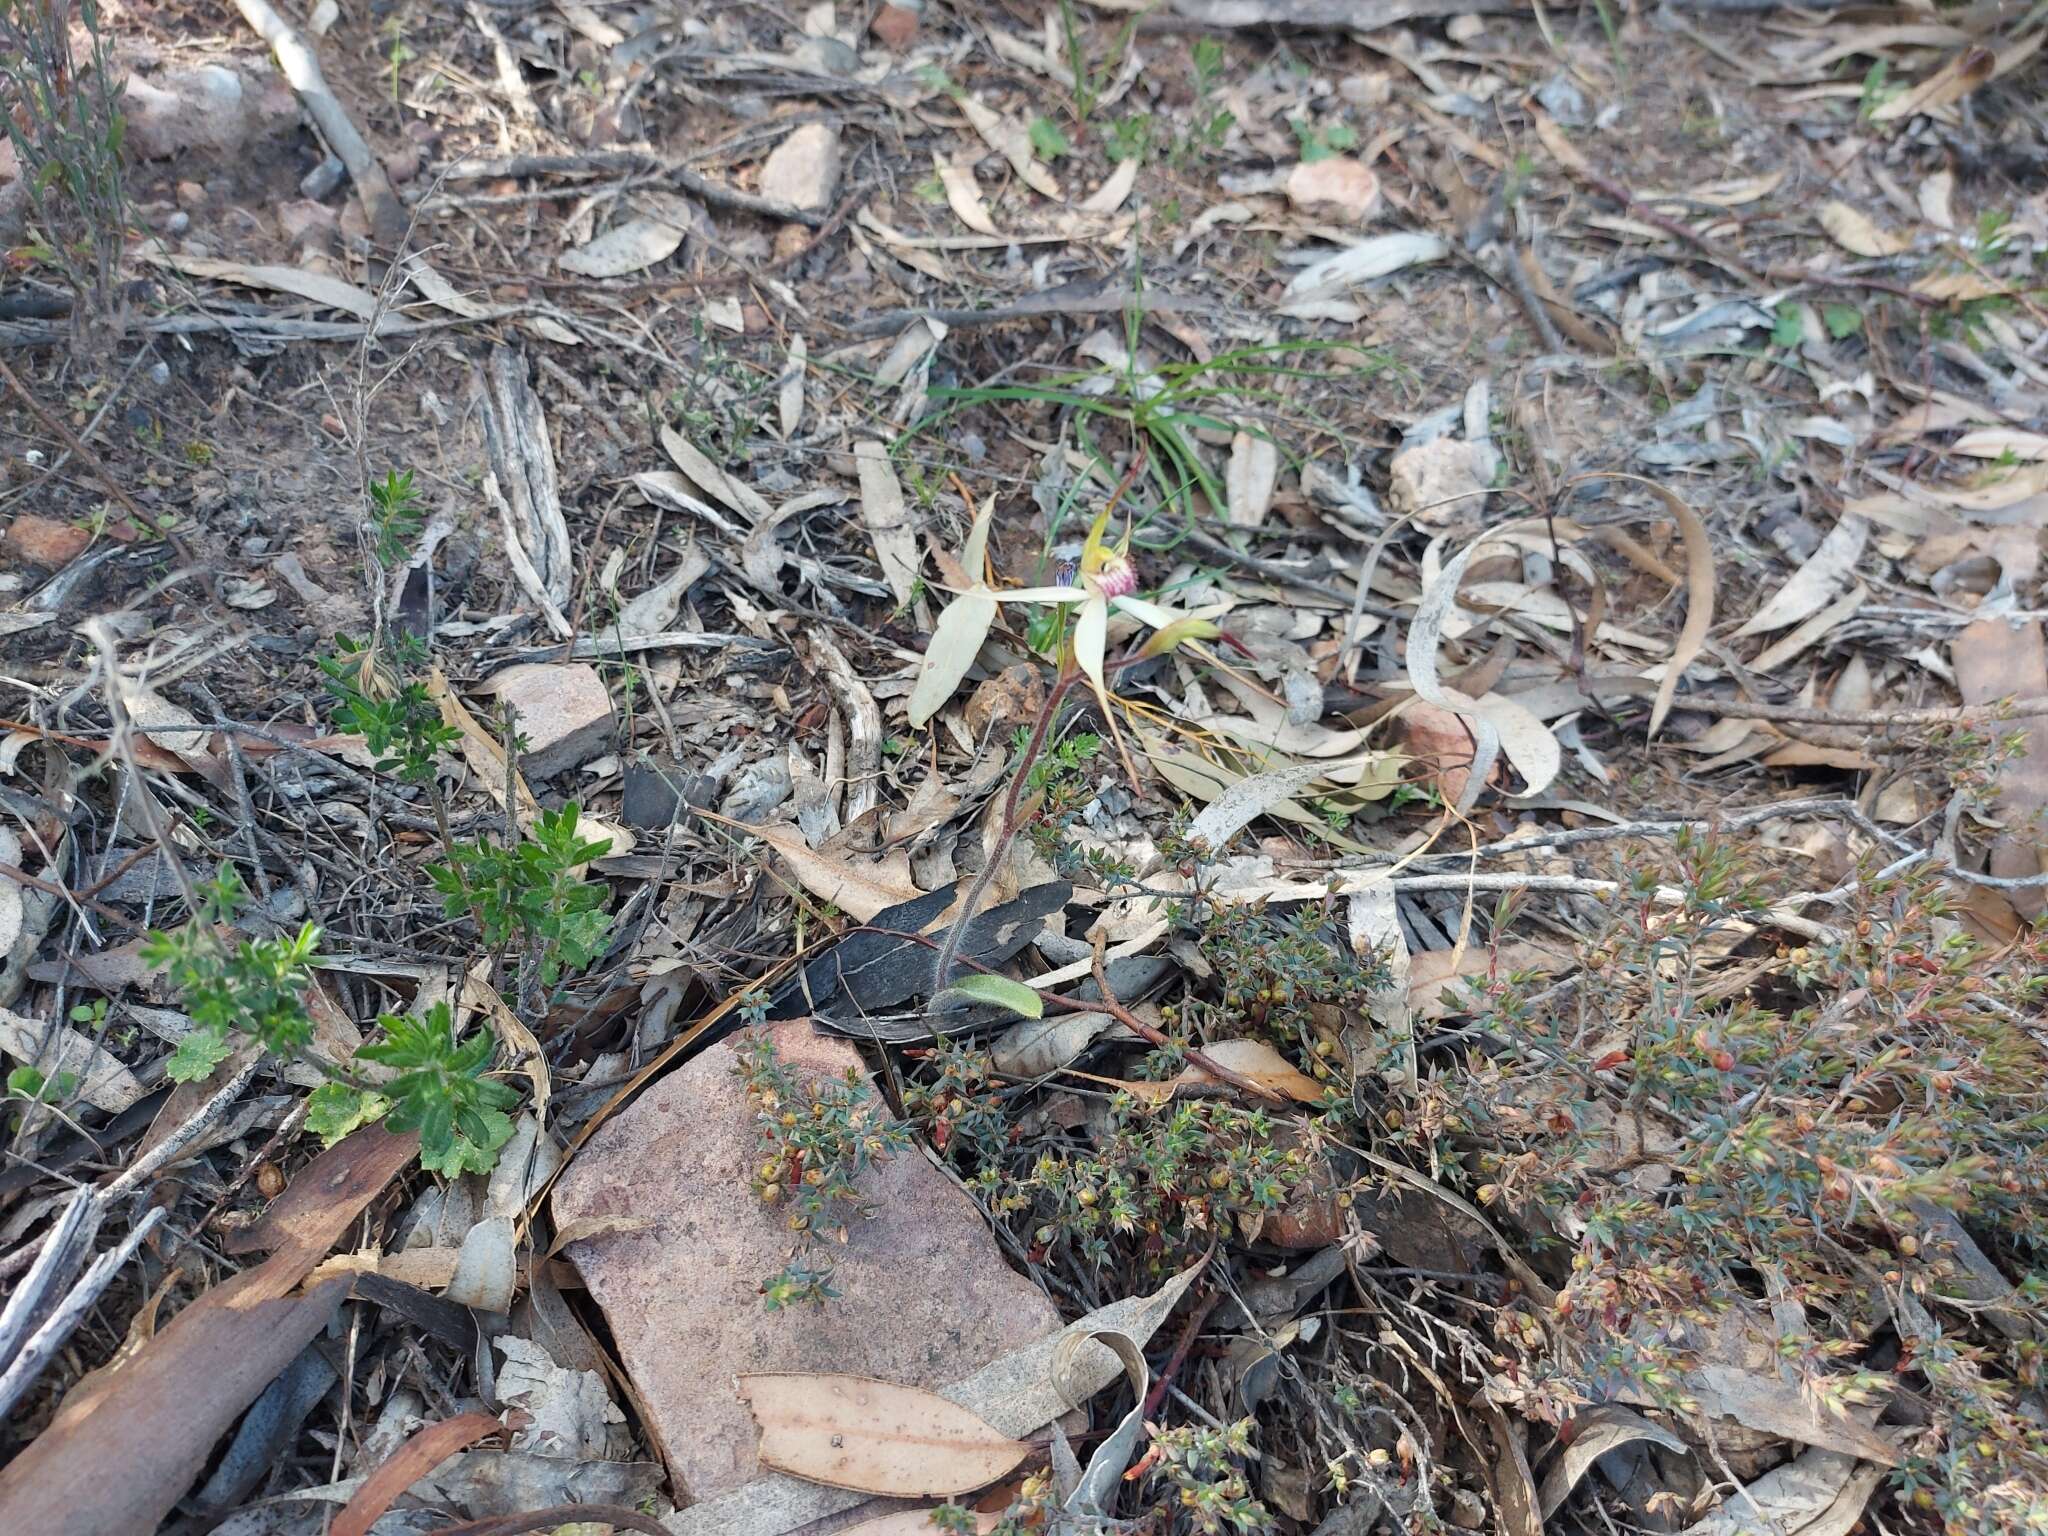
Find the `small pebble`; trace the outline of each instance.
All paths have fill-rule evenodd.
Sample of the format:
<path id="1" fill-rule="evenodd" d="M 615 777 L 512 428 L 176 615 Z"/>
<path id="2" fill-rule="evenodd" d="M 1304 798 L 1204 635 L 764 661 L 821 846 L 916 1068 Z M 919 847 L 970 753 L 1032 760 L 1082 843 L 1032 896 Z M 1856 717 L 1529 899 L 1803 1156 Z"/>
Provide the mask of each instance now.
<path id="1" fill-rule="evenodd" d="M 167 386 L 171 378 L 171 370 L 166 362 L 158 360 L 147 371 L 147 379 L 152 386 L 159 388 Z"/>
<path id="2" fill-rule="evenodd" d="M 172 213 L 164 220 L 163 228 L 165 233 L 173 236 L 182 235 L 189 229 L 191 221 L 188 213 L 180 210 Z"/>
<path id="3" fill-rule="evenodd" d="M 338 156 L 329 155 L 301 180 L 300 187 L 303 196 L 316 201 L 324 199 L 338 189 L 345 175 L 345 167 Z"/>

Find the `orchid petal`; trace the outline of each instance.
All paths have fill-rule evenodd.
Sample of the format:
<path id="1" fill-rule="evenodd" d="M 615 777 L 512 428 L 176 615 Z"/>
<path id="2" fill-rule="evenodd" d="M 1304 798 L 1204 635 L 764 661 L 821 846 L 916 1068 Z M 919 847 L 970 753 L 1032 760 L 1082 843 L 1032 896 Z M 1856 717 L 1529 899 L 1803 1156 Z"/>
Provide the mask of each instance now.
<path id="1" fill-rule="evenodd" d="M 1108 707 L 1108 697 L 1104 676 L 1107 636 L 1108 605 L 1098 598 L 1085 603 L 1078 615 L 1073 632 L 1073 646 L 1076 663 L 1089 680 L 1106 711 Z"/>
<path id="2" fill-rule="evenodd" d="M 1157 629 L 1163 628 L 1192 616 L 1134 596 L 1125 595 L 1114 600 L 1116 606 L 1148 626 Z"/>
<path id="3" fill-rule="evenodd" d="M 1167 653 L 1187 641 L 1213 639 L 1221 635 L 1221 630 L 1210 620 L 1187 616 L 1159 628 L 1143 645 L 1137 653 L 1139 659 L 1148 659 Z"/>
<path id="4" fill-rule="evenodd" d="M 992 594 L 998 601 L 1020 603 L 1076 604 L 1089 600 L 1093 595 L 1085 587 L 1046 587 L 1011 589 L 996 592 Z"/>

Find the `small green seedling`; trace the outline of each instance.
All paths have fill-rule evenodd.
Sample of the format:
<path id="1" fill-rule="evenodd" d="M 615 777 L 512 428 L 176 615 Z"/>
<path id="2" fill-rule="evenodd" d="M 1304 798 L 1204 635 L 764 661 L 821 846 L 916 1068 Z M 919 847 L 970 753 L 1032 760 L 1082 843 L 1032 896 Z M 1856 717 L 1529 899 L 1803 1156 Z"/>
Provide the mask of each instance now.
<path id="1" fill-rule="evenodd" d="M 608 893 L 603 883 L 584 880 L 576 872 L 610 848 L 610 839 L 587 841 L 579 835 L 580 807 L 574 803 L 536 817 L 530 837 L 505 845 L 482 840 L 452 845 L 448 862 L 431 865 L 428 872 L 450 917 L 474 914 L 486 946 L 501 951 L 517 943 L 536 961 L 542 984 L 553 985 L 565 971 L 580 970 L 604 952 L 612 920 L 603 908 Z"/>

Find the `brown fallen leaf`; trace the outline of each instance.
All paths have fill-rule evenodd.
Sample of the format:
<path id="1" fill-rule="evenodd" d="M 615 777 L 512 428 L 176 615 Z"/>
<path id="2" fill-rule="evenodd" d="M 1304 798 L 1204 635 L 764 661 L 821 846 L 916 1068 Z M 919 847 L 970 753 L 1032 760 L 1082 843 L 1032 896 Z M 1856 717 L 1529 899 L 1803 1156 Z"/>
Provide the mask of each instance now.
<path id="1" fill-rule="evenodd" d="M 857 1376 L 792 1372 L 741 1375 L 737 1385 L 761 1429 L 759 1456 L 763 1465 L 827 1486 L 900 1497 L 948 1497 L 982 1487 L 1020 1465 L 1032 1446 L 1002 1435 L 974 1413 L 932 1392 Z"/>
<path id="2" fill-rule="evenodd" d="M 920 894 L 910 879 L 907 854 L 899 853 L 876 861 L 809 847 L 795 826 L 756 826 L 735 822 L 706 810 L 697 813 L 765 843 L 779 855 L 801 886 L 820 900 L 836 906 L 859 921 L 866 922 L 885 909 L 913 899 Z"/>
<path id="3" fill-rule="evenodd" d="M 1461 804 L 1469 783 L 1475 748 L 1472 730 L 1462 718 L 1452 711 L 1418 699 L 1406 704 L 1399 716 L 1403 745 L 1411 758 L 1432 780 L 1446 804 Z M 1496 782 L 1503 776 L 1497 765 L 1491 778 Z"/>
<path id="4" fill-rule="evenodd" d="M 1324 1086 L 1292 1067 L 1272 1046 L 1260 1041 L 1245 1039 L 1220 1042 L 1203 1048 L 1203 1054 L 1213 1062 L 1261 1086 L 1304 1103 L 1317 1103 L 1326 1095 Z M 1167 1102 L 1186 1088 L 1217 1083 L 1215 1076 L 1192 1063 L 1170 1081 L 1124 1081 L 1120 1086 L 1135 1097 L 1156 1104 Z"/>
<path id="5" fill-rule="evenodd" d="M 369 1475 L 334 1520 L 330 1530 L 331 1536 L 366 1536 L 374 1524 L 409 1487 L 451 1455 L 504 1428 L 495 1416 L 481 1412 L 469 1412 L 422 1427 Z"/>
<path id="6" fill-rule="evenodd" d="M 1819 210 L 1817 217 L 1824 230 L 1837 244 L 1853 254 L 1868 258 L 1880 258 L 1899 254 L 1910 247 L 1910 241 L 1879 228 L 1869 217 L 1839 201 L 1830 201 Z"/>
<path id="7" fill-rule="evenodd" d="M 1437 1020 L 1466 1011 L 1465 984 L 1479 984 L 1496 971 L 1503 976 L 1516 971 L 1556 972 L 1570 965 L 1570 956 L 1561 950 L 1525 941 L 1510 941 L 1493 949 L 1431 950 L 1412 955 L 1409 973 L 1409 1003 L 1416 1020 Z"/>

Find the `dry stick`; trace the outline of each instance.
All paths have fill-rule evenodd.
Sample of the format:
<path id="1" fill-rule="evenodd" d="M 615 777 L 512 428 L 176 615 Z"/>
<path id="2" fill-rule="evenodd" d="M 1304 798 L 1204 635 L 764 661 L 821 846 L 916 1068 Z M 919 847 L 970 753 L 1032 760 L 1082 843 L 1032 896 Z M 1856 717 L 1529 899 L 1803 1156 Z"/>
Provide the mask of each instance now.
<path id="1" fill-rule="evenodd" d="M 41 1373 L 67 1338 L 87 1316 L 120 1268 L 167 1214 L 164 1207 L 151 1209 L 128 1233 L 117 1246 L 97 1258 L 44 1324 L 30 1337 L 0 1379 L 0 1416 L 5 1416 Z"/>
<path id="2" fill-rule="evenodd" d="M 1062 998 L 1054 1000 L 1072 1008 L 1107 1012 L 1156 1047 L 1170 1047 L 1174 1044 L 1163 1032 L 1135 1015 L 1117 1000 L 1107 978 L 1102 952 L 1098 947 L 1092 958 L 1092 973 L 1100 994 L 1099 1002 L 1081 1003 Z M 1187 1047 L 1185 1053 L 1188 1061 L 1219 1081 L 1273 1104 L 1292 1105 L 1287 1096 L 1220 1064 L 1198 1049 Z"/>
<path id="3" fill-rule="evenodd" d="M 1682 694 L 1674 701 L 1674 709 L 1723 717 L 1785 723 L 1877 729 L 1887 727 L 1922 727 L 1994 724 L 2004 721 L 2048 716 L 2048 697 L 2016 698 L 1979 705 L 1909 710 L 1837 711 L 1803 706 Z"/>
<path id="4" fill-rule="evenodd" d="M 281 69 L 323 137 L 347 169 L 378 241 L 394 248 L 404 237 L 407 224 L 406 214 L 381 165 L 326 84 L 315 54 L 266 0 L 235 0 L 237 9 L 275 53 Z"/>
<path id="5" fill-rule="evenodd" d="M 93 898 L 87 892 L 71 890 L 59 883 L 31 875 L 11 864 L 0 862 L 0 877 L 20 885 L 53 895 L 76 907 L 88 907 L 103 917 L 131 931 L 141 931 L 142 927 L 126 914 Z M 152 845 L 139 853 L 161 855 L 161 851 Z M 103 884 L 110 883 L 122 871 L 117 869 Z M 122 869 L 126 868 L 132 859 L 123 863 Z"/>

